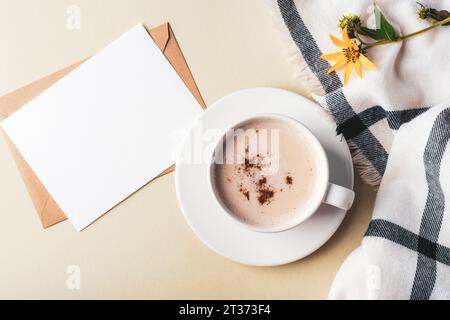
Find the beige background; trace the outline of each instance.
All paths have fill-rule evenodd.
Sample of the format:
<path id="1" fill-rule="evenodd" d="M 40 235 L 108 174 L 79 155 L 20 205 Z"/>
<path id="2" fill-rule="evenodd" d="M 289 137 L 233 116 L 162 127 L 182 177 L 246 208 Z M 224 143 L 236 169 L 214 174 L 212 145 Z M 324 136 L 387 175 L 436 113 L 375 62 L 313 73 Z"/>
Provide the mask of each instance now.
<path id="1" fill-rule="evenodd" d="M 338 231 L 324 247 L 305 259 L 282 267 L 262 268 L 243 266 L 227 260 L 207 249 L 193 234 L 183 219 L 176 199 L 173 173 L 153 182 L 83 232 L 77 233 L 70 223 L 64 222 L 46 231 L 42 229 L 28 194 L 3 139 L 0 143 L 0 298 L 165 298 L 288 299 L 325 298 L 337 269 L 349 253 L 359 244 L 369 221 L 374 199 L 374 192 L 356 178 L 356 202 Z M 291 68 L 285 61 L 282 53 L 283 43 L 263 0 L 71 0 L 0 0 L 0 30 L 2 45 L 0 52 L 0 93 L 1 95 L 92 54 L 137 23 L 142 22 L 149 26 L 155 26 L 166 21 L 171 23 L 207 105 L 235 90 L 258 86 L 278 87 L 302 93 L 301 85 L 293 78 Z M 68 290 L 66 286 L 66 270 L 69 265 L 78 265 L 81 269 L 81 290 Z M 81 30 L 70 30 L 66 27 L 67 7 L 76 3 L 81 9 Z"/>

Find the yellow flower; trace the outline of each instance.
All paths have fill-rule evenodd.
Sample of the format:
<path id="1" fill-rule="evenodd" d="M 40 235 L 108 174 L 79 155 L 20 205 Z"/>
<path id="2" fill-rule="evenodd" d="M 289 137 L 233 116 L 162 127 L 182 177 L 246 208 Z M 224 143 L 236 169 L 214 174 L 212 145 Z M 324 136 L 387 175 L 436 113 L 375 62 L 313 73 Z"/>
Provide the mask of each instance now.
<path id="1" fill-rule="evenodd" d="M 373 70 L 377 67 L 362 53 L 361 49 L 357 44 L 357 43 L 349 38 L 347 30 L 347 27 L 344 27 L 342 34 L 343 40 L 339 39 L 330 34 L 331 41 L 337 46 L 342 49 L 341 51 L 329 54 L 325 54 L 321 56 L 321 58 L 330 61 L 338 61 L 328 70 L 328 74 L 342 67 L 346 66 L 344 77 L 344 85 L 346 85 L 354 68 L 355 68 L 357 75 L 362 79 L 362 67 L 365 67 L 366 69 Z"/>

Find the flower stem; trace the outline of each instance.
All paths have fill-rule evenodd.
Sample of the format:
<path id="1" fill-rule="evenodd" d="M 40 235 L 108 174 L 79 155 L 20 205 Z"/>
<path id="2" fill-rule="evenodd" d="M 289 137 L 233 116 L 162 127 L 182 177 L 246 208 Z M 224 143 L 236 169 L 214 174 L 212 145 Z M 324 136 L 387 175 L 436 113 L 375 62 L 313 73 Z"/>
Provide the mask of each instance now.
<path id="1" fill-rule="evenodd" d="M 375 46 L 387 44 L 396 42 L 400 42 L 426 32 L 443 25 L 450 22 L 450 17 L 438 22 L 428 27 L 409 34 L 402 36 L 399 37 L 393 40 L 384 40 L 369 44 L 367 44 L 365 48 L 367 49 Z"/>

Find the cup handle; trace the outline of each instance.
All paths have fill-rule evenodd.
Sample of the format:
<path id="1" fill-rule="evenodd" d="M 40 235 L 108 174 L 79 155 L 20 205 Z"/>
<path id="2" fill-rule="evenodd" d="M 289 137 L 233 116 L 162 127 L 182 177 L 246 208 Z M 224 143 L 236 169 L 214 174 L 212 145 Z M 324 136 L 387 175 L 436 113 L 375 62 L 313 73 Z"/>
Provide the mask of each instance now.
<path id="1" fill-rule="evenodd" d="M 355 195 L 354 191 L 338 185 L 331 183 L 329 183 L 327 191 L 324 197 L 323 202 L 332 206 L 346 210 L 350 209 L 354 200 Z"/>

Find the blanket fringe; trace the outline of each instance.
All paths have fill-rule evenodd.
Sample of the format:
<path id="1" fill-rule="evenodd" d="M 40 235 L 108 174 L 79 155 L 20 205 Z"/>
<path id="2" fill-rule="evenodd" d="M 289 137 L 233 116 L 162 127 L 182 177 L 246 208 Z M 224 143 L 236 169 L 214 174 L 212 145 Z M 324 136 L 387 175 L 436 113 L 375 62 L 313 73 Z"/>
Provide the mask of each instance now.
<path id="1" fill-rule="evenodd" d="M 282 54 L 285 56 L 288 63 L 294 66 L 292 74 L 294 79 L 298 80 L 300 86 L 305 89 L 305 91 L 310 94 L 309 99 L 312 94 L 323 95 L 325 94 L 319 81 L 311 71 L 308 65 L 303 58 L 282 19 L 276 0 L 265 0 L 265 4 L 273 18 L 273 24 L 275 28 L 279 30 L 284 40 L 285 46 L 282 50 Z"/>
<path id="2" fill-rule="evenodd" d="M 369 185 L 373 187 L 377 190 L 381 182 L 382 177 L 380 175 L 363 153 L 356 145 L 351 139 L 347 141 L 352 157 L 354 166 L 359 173 L 362 179 Z M 324 96 L 312 94 L 313 100 L 317 102 L 325 111 L 329 113 L 332 118 L 333 116 L 326 101 Z"/>
<path id="3" fill-rule="evenodd" d="M 362 152 L 351 140 L 347 140 L 352 156 L 354 165 L 357 170 L 364 181 L 371 186 L 377 191 L 382 178 L 378 172 L 373 166 L 367 159 Z"/>

